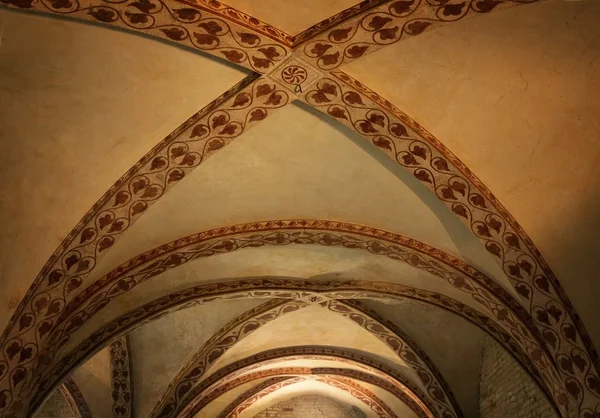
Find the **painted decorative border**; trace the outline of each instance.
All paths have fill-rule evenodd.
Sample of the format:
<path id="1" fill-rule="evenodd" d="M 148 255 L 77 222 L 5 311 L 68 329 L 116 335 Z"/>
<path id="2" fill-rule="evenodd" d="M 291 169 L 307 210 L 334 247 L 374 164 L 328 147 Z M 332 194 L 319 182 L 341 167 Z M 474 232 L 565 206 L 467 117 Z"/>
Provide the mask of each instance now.
<path id="1" fill-rule="evenodd" d="M 368 357 L 333 347 L 319 346 L 294 346 L 268 350 L 245 358 L 222 368 L 208 377 L 193 395 L 187 398 L 186 402 L 178 412 L 176 416 L 191 417 L 200 413 L 206 405 L 224 393 L 244 383 L 262 378 L 286 375 L 291 376 L 304 376 L 323 375 L 340 376 L 371 384 L 387 391 L 392 394 L 414 411 L 421 418 L 446 417 L 432 413 L 431 409 L 420 390 L 408 388 L 402 376 L 394 370 Z M 298 360 L 333 361 L 345 365 L 362 369 L 322 367 L 276 367 L 279 363 Z M 255 371 L 260 368 L 264 370 Z"/>
<path id="2" fill-rule="evenodd" d="M 580 320 L 556 279 L 538 251 L 522 229 L 485 186 L 436 138 L 402 112 L 358 81 L 340 71 L 332 71 L 329 76 L 320 80 L 303 98 L 306 102 L 354 130 L 411 173 L 426 187 L 436 195 L 475 235 L 495 258 L 519 294 L 533 320 L 538 335 L 542 335 L 545 344 L 560 372 L 571 400 L 575 401 L 577 409 L 582 417 L 600 407 L 600 379 L 596 371 L 596 356 L 591 342 Z"/>
<path id="3" fill-rule="evenodd" d="M 289 220 L 239 225 L 208 231 L 174 241 L 136 257 L 113 271 L 77 296 L 62 312 L 48 340 L 50 344 L 43 363 L 48 367 L 37 370 L 36 382 L 42 380 L 41 391 L 45 390 L 44 370 L 57 361 L 52 361 L 60 347 L 67 343 L 70 335 L 85 324 L 97 311 L 106 307 L 110 300 L 125 293 L 138 284 L 195 258 L 225 253 L 244 248 L 256 248 L 261 246 L 303 244 L 345 247 L 354 250 L 366 250 L 373 254 L 388 257 L 426 271 L 439 277 L 460 291 L 470 295 L 473 301 L 481 307 L 479 312 L 489 312 L 487 318 L 510 335 L 516 335 L 520 350 L 525 354 L 519 359 L 526 364 L 532 364 L 546 384 L 546 388 L 565 403 L 561 381 L 540 340 L 531 332 L 528 324 L 520 320 L 518 315 L 496 298 L 495 293 L 484 285 L 483 275 L 464 263 L 417 241 L 384 231 L 352 224 L 323 221 Z"/>
<path id="4" fill-rule="evenodd" d="M 286 387 L 308 380 L 307 376 L 301 376 L 297 377 L 290 377 L 284 380 L 277 378 L 270 379 L 243 393 L 226 407 L 216 418 L 236 418 L 245 410 L 261 399 L 266 397 Z M 337 378 L 324 375 L 311 379 L 319 382 L 324 383 L 347 392 L 356 399 L 367 406 L 381 418 L 399 418 L 389 407 L 386 403 L 370 391 L 354 381 L 350 379 Z"/>
<path id="5" fill-rule="evenodd" d="M 234 282 L 197 286 L 173 293 L 158 299 L 127 313 L 112 321 L 93 333 L 89 338 L 75 348 L 54 367 L 50 375 L 39 387 L 39 394 L 32 402 L 31 411 L 35 410 L 39 404 L 54 388 L 53 377 L 58 381 L 118 337 L 124 335 L 145 324 L 176 311 L 201 304 L 224 300 L 233 300 L 249 298 L 310 298 L 316 291 L 320 295 L 327 295 L 327 289 L 333 292 L 327 296 L 342 298 L 346 300 L 353 297 L 378 300 L 409 299 L 440 308 L 459 316 L 475 325 L 498 341 L 529 373 L 538 383 L 542 391 L 551 399 L 544 384 L 540 380 L 539 373 L 511 335 L 506 333 L 488 317 L 481 314 L 460 302 L 433 292 L 387 283 L 360 282 L 356 281 L 334 282 L 314 282 L 298 279 L 282 279 L 253 278 Z"/>
<path id="6" fill-rule="evenodd" d="M 268 323 L 277 319 L 286 314 L 296 312 L 308 304 L 300 300 L 283 300 L 273 299 L 240 315 L 221 329 L 191 357 L 167 386 L 150 415 L 151 418 L 171 416 L 175 415 L 182 400 L 179 395 L 183 392 L 188 392 L 201 383 L 211 366 L 230 348 L 239 343 L 244 338 Z M 442 416 L 450 418 L 455 417 L 462 417 L 462 413 L 451 391 L 435 365 L 431 360 L 419 356 L 420 349 L 416 350 L 402 338 L 401 334 L 393 331 L 397 327 L 377 321 L 374 311 L 370 311 L 359 302 L 349 303 L 339 300 L 327 300 L 322 296 L 314 296 L 314 305 L 322 307 L 347 318 L 379 339 L 400 357 L 417 375 L 429 401 Z M 173 405 L 171 415 L 165 415 L 163 411 L 169 407 Z M 440 385 L 440 380 L 445 383 Z M 417 345 L 411 341 L 412 345 Z"/>
<path id="7" fill-rule="evenodd" d="M 130 354 L 129 336 L 123 336 L 110 344 L 109 349 L 111 372 L 112 397 L 113 401 L 112 412 L 114 418 L 130 418 L 134 417 L 134 393 L 132 371 L 132 364 Z"/>
<path id="8" fill-rule="evenodd" d="M 523 298 L 527 301 L 538 331 L 545 340 L 544 348 L 554 353 L 551 363 L 558 366 L 570 397 L 563 399 L 563 393 L 555 394 L 555 400 L 563 412 L 567 413 L 573 399 L 582 418 L 600 411 L 600 384 L 598 355 L 583 325 L 557 280 L 527 235 L 484 185 L 437 140 L 405 115 L 360 83 L 339 72 L 332 72 L 326 77 L 360 91 L 359 100 L 373 100 L 385 114 L 400 115 L 401 123 L 381 139 L 364 130 L 376 129 L 382 122 L 377 112 L 367 112 L 356 129 L 384 151 L 390 151 L 394 159 L 411 171 L 453 209 L 454 213 L 476 227 L 473 231 L 484 242 L 487 249 L 495 256 Z M 53 326 L 51 317 L 40 323 L 32 305 L 33 299 L 46 300 L 51 311 L 59 310 L 71 292 L 83 284 L 78 281 L 94 268 L 97 253 L 107 250 L 127 225 L 120 219 L 106 219 L 104 228 L 117 229 L 92 251 L 93 255 L 87 258 L 68 253 L 69 247 L 80 234 L 84 247 L 91 234 L 82 223 L 78 224 L 49 261 L 28 292 L 3 335 L 0 363 L 0 415 L 4 416 L 12 404 L 20 405 L 31 384 L 27 366 L 45 343 L 37 340 L 39 329 L 47 334 Z M 313 39 L 297 50 L 297 55 L 327 71 L 398 40 L 403 34 L 414 35 L 432 27 L 431 23 L 458 21 L 471 12 L 482 13 L 508 5 L 510 1 L 482 0 L 454 0 L 439 2 L 432 0 L 407 0 L 366 4 L 361 13 L 331 19 L 331 24 L 323 24 L 327 34 Z M 176 14 L 160 0 L 141 0 L 126 3 L 122 9 L 109 11 L 115 4 L 86 7 L 96 21 L 104 19 L 130 28 L 155 30 L 155 14 Z M 200 13 L 198 23 L 204 31 L 199 35 L 211 46 L 221 47 L 221 37 L 235 37 L 228 22 L 250 20 L 251 16 L 233 16 L 222 21 L 200 5 L 199 9 L 184 12 L 183 20 L 192 20 Z M 83 11 L 78 0 L 1 0 L 4 4 L 25 9 L 45 8 L 64 15 Z M 285 58 L 277 49 L 281 43 L 260 52 L 259 60 L 267 60 L 265 72 L 280 58 Z M 53 292 L 63 283 L 63 293 L 59 298 L 40 296 L 39 290 L 45 280 Z M 450 182 L 439 187 L 434 183 L 440 175 L 447 176 L 451 174 L 462 178 L 457 182 Z M 152 184 L 136 190 L 151 201 L 156 191 Z M 422 161 L 439 152 L 442 157 L 430 160 L 432 168 L 416 169 Z M 312 94 L 330 99 L 322 81 Z M 336 115 L 330 115 L 342 122 L 349 114 L 330 108 Z M 248 45 L 253 45 L 253 36 L 261 37 L 242 24 L 242 31 L 249 30 Z M 417 142 L 405 137 L 402 127 L 412 134 L 418 131 Z M 95 216 L 102 205 L 102 198 L 87 216 Z M 395 147 L 407 138 L 412 142 L 408 149 Z M 347 103 L 347 90 L 339 105 L 356 105 L 361 103 Z M 209 14 L 209 19 L 200 23 L 203 18 L 200 9 Z M 184 159 L 191 160 L 190 153 L 183 147 Z M 113 197 L 111 191 L 120 187 L 118 182 L 105 196 Z M 256 61 L 248 56 L 241 61 L 249 60 L 247 66 Z M 65 281 L 64 270 L 73 270 Z M 28 334 L 37 338 L 35 342 L 24 337 Z M 116 195 L 115 206 L 124 197 Z M 270 37 L 272 40 L 282 36 L 281 32 Z M 59 268 L 51 271 L 57 259 Z M 184 33 L 175 27 L 173 33 Z M 419 141 L 432 147 L 421 147 Z M 218 9 L 220 4 L 209 2 Z M 143 201 L 137 209 L 145 208 Z M 345 52 L 337 55 L 334 49 Z M 128 174 L 132 174 L 139 162 Z"/>
<path id="9" fill-rule="evenodd" d="M 187 121 L 155 147 L 122 177 L 88 213 L 80 223 L 63 242 L 27 293 L 3 335 L 2 357 L 0 357 L 0 417 L 13 402 L 28 397 L 32 379 L 37 378 L 32 371 L 37 354 L 47 348 L 50 331 L 54 328 L 66 305 L 73 300 L 79 289 L 92 284 L 85 281 L 99 260 L 123 233 L 155 202 L 196 167 L 270 114 L 284 106 L 289 100 L 289 94 L 266 80 L 253 76 L 247 78 Z M 28 352 L 26 356 L 16 356 L 16 351 Z M 17 405 L 28 403 L 24 400 Z"/>
<path id="10" fill-rule="evenodd" d="M 86 401 L 75 382 L 72 378 L 67 378 L 60 387 L 61 392 L 67 401 L 74 413 L 77 418 L 92 418 L 92 415 Z"/>
<path id="11" fill-rule="evenodd" d="M 259 26 L 253 26 L 247 22 L 242 25 L 233 22 L 231 8 L 227 10 L 205 6 L 216 4 L 212 1 L 188 2 L 187 8 L 185 3 L 173 0 L 127 0 L 123 1 L 105 0 L 0 0 L 0 3 L 11 7 L 61 16 L 107 25 L 165 40 L 209 54 L 249 69 L 258 73 L 264 73 L 289 54 L 289 48 L 281 43 L 272 41 L 273 36 L 266 36 Z"/>
<path id="12" fill-rule="evenodd" d="M 303 54 L 303 58 L 315 66 L 325 71 L 331 71 L 341 66 L 401 40 L 406 37 L 415 36 L 442 24 L 456 22 L 470 15 L 485 13 L 519 3 L 531 3 L 537 0 L 401 0 L 384 2 L 375 7 L 368 8 L 353 18 L 338 23 L 325 33 L 312 35 L 301 47 L 297 42 L 297 50 Z"/>

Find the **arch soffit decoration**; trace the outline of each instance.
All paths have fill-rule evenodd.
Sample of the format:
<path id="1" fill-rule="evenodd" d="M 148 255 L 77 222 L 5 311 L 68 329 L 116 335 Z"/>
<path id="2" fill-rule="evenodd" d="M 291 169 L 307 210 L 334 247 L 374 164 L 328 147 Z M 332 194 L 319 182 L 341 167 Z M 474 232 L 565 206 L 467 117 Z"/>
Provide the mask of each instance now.
<path id="1" fill-rule="evenodd" d="M 234 300 L 242 298 L 313 298 L 317 292 L 319 297 L 344 298 L 352 297 L 367 298 L 378 300 L 410 299 L 435 306 L 458 315 L 471 322 L 492 336 L 509 350 L 517 360 L 522 363 L 534 378 L 539 379 L 539 374 L 532 366 L 528 358 L 520 349 L 512 337 L 494 324 L 490 318 L 455 300 L 433 292 L 391 284 L 353 281 L 341 282 L 313 282 L 300 279 L 268 279 L 259 278 L 239 281 L 199 286 L 176 292 L 158 299 L 127 313 L 105 325 L 94 333 L 62 359 L 48 375 L 58 380 L 104 347 L 106 343 L 132 331 L 138 327 L 175 311 L 204 303 L 220 300 Z M 50 379 L 45 386 L 47 391 L 40 390 L 38 396 L 34 398 L 31 407 L 33 411 L 51 389 Z M 392 291 L 383 291 L 387 284 Z M 324 289 L 339 289 L 328 292 Z M 542 391 L 547 389 L 542 385 Z"/>
<path id="2" fill-rule="evenodd" d="M 48 361 L 66 350 L 60 346 L 70 347 L 79 340 L 69 342 L 70 337 L 84 326 L 85 322 L 114 299 L 125 294 L 139 284 L 167 270 L 181 265 L 196 258 L 218 255 L 242 249 L 250 249 L 263 246 L 308 245 L 335 246 L 355 250 L 368 251 L 375 255 L 393 259 L 434 274 L 443 283 L 447 283 L 469 296 L 474 302 L 476 310 L 461 303 L 461 309 L 465 310 L 469 308 L 480 317 L 485 317 L 506 334 L 516 333 L 522 342 L 519 348 L 521 362 L 530 363 L 532 351 L 547 359 L 541 362 L 550 373 L 554 373 L 552 364 L 543 347 L 540 336 L 536 336 L 535 329 L 526 315 L 518 314 L 522 308 L 500 287 L 467 264 L 420 242 L 381 230 L 344 223 L 321 221 L 291 220 L 246 224 L 212 230 L 183 238 L 140 255 L 114 270 L 83 292 L 66 307 L 56 322 L 55 329 L 48 338 L 50 344 L 47 353 Z M 397 284 L 380 284 L 370 282 L 361 282 L 360 286 L 385 291 L 389 285 L 398 293 L 409 287 Z M 335 290 L 335 286 L 316 286 L 323 290 Z M 44 381 L 40 386 L 43 391 L 48 382 Z"/>
<path id="3" fill-rule="evenodd" d="M 285 375 L 273 377 L 268 379 L 243 393 L 223 409 L 217 418 L 234 418 L 238 416 L 257 402 L 264 398 L 274 394 L 281 389 L 303 382 L 310 380 L 324 383 L 328 385 L 347 392 L 357 400 L 372 410 L 381 418 L 397 418 L 395 412 L 380 398 L 355 380 L 336 375 L 330 375 L 322 373 L 317 369 L 311 369 L 309 375 L 295 376 L 289 376 Z M 254 375 L 252 373 L 239 380 L 253 379 Z M 281 373 L 285 374 L 285 369 L 281 369 Z M 417 415 L 420 415 L 421 410 L 418 410 Z M 229 387 L 234 388 L 234 384 Z"/>
<path id="4" fill-rule="evenodd" d="M 266 397 L 275 393 L 281 389 L 308 380 L 306 376 L 289 377 L 286 376 L 282 377 L 276 377 L 268 379 L 243 393 L 228 405 L 225 408 L 216 418 L 236 418 L 244 411 L 252 406 L 257 402 Z M 357 400 L 367 406 L 372 410 L 381 418 L 399 418 L 392 409 L 382 400 L 373 393 L 353 380 L 340 377 L 336 377 L 328 375 L 319 375 L 314 372 L 313 380 L 324 383 L 347 392 Z M 313 374 L 311 370 L 311 378 Z"/>
<path id="5" fill-rule="evenodd" d="M 188 393 L 192 392 L 195 386 L 200 385 L 211 370 L 211 366 L 231 348 L 242 341 L 246 337 L 268 323 L 274 321 L 283 315 L 295 312 L 310 304 L 304 300 L 313 300 L 312 305 L 321 307 L 351 320 L 358 326 L 374 335 L 386 345 L 409 367 L 415 372 L 414 376 L 404 376 L 404 383 L 411 389 L 422 390 L 427 401 L 443 417 L 462 417 L 462 412 L 448 385 L 435 365 L 414 342 L 407 337 L 392 324 L 385 322 L 360 302 L 339 300 L 327 300 L 318 296 L 311 296 L 307 299 L 287 301 L 274 299 L 246 312 L 233 320 L 216 333 L 190 358 L 168 385 L 153 409 L 151 417 L 177 416 L 178 405 L 185 401 Z"/>
<path id="6" fill-rule="evenodd" d="M 112 400 L 113 399 L 112 412 L 113 418 L 132 418 L 134 415 L 134 392 L 132 372 L 132 360 L 130 354 L 129 336 L 125 335 L 114 341 L 109 346 L 109 350 L 111 374 Z"/>
<path id="7" fill-rule="evenodd" d="M 60 390 L 63 395 L 67 401 L 74 413 L 77 418 L 91 418 L 92 416 L 91 411 L 88 406 L 86 401 L 74 380 L 68 377 L 60 386 Z"/>
<path id="8" fill-rule="evenodd" d="M 478 272 L 471 267 L 437 250 L 401 236 L 374 229 L 345 224 L 316 221 L 279 221 L 241 225 L 211 231 L 182 239 L 139 256 L 109 274 L 94 287 L 79 295 L 74 306 L 67 307 L 62 325 L 57 328 L 49 340 L 54 342 L 54 349 L 68 341 L 69 335 L 84 324 L 85 320 L 108 304 L 111 299 L 125 293 L 143 279 L 147 279 L 193 258 L 194 251 L 202 256 L 233 251 L 240 248 L 252 248 L 263 245 L 311 244 L 348 246 L 352 249 L 360 248 L 384 256 L 410 263 L 410 259 L 415 266 L 429 270 L 434 266 L 440 277 L 444 278 L 462 291 L 474 294 L 485 288 L 474 278 Z M 483 323 L 494 322 L 491 332 L 502 336 L 498 338 L 506 344 L 512 332 L 528 332 L 529 326 L 516 326 L 520 322 L 517 315 L 496 300 L 496 294 L 483 291 L 482 295 L 499 308 L 496 313 L 486 315 L 469 309 L 460 302 L 460 308 Z M 529 365 L 533 356 L 529 354 L 530 347 L 519 347 L 516 351 L 521 361 Z M 50 374 L 55 376 L 68 367 L 71 355 L 64 357 Z M 534 354 L 543 352 L 532 333 L 524 337 L 533 347 Z M 192 247 L 192 252 L 183 257 L 173 251 Z M 243 236 L 250 234 L 250 241 L 234 241 L 236 234 Z M 445 276 L 449 272 L 439 268 L 444 265 L 461 274 Z M 47 377 L 40 385 L 40 394 L 46 389 L 50 382 Z M 374 290 L 379 291 L 385 288 L 385 284 L 375 283 Z M 208 237 L 210 244 L 197 246 L 198 240 L 205 241 Z M 402 257 L 401 246 L 412 251 Z M 388 241 L 372 239 L 380 235 L 388 237 Z M 354 286 L 373 286 L 372 282 L 363 283 Z M 427 257 L 434 257 L 434 264 L 427 263 Z M 405 286 L 390 284 L 397 291 Z M 266 229 L 267 233 L 261 236 L 255 233 Z M 475 298 L 479 302 L 484 302 L 482 306 L 485 310 L 485 299 Z M 328 286 L 334 289 L 341 286 L 335 283 Z M 210 240 L 216 234 L 224 238 Z M 319 284 L 316 288 L 327 288 L 327 285 Z M 351 236 L 356 230 L 360 231 L 355 238 Z M 355 293 L 342 298 L 354 298 Z M 496 317 L 501 317 L 504 323 L 499 323 Z M 533 369 L 534 375 L 540 375 L 539 371 Z M 53 353 L 49 351 L 47 355 L 50 360 Z M 413 254 L 416 250 L 410 244 L 421 250 Z M 552 367 L 548 372 L 556 374 Z M 40 401 L 34 399 L 33 406 Z M 365 241 L 365 235 L 372 238 Z M 515 345 L 514 339 L 508 345 Z M 492 281 L 479 279 L 485 283 Z M 287 230 L 293 234 L 284 234 Z M 518 308 L 518 303 L 511 304 Z M 509 325 L 508 331 L 503 329 Z M 439 294 L 432 293 L 438 298 Z"/>
<path id="9" fill-rule="evenodd" d="M 314 376 L 322 375 L 339 376 L 374 385 L 388 392 L 404 403 L 420 417 L 426 418 L 453 416 L 440 414 L 434 411 L 420 390 L 414 391 L 408 388 L 404 384 L 402 375 L 390 368 L 369 357 L 339 348 L 324 346 L 290 346 L 263 351 L 232 363 L 211 374 L 194 392 L 193 396 L 187 398 L 175 412 L 176 416 L 192 417 L 197 414 L 212 401 L 228 391 L 242 384 L 262 378 L 279 377 L 283 375 L 292 376 Z M 325 361 L 339 363 L 341 367 L 276 367 L 280 363 L 307 360 L 316 362 Z"/>
<path id="10" fill-rule="evenodd" d="M 31 301 L 43 291 L 56 291 L 58 298 L 48 305 L 60 310 L 61 300 L 70 300 L 69 294 L 79 287 L 101 253 L 109 248 L 120 233 L 173 183 L 180 179 L 204 157 L 221 148 L 254 123 L 265 118 L 270 110 L 286 105 L 299 84 L 308 91 L 301 98 L 338 120 L 348 124 L 410 171 L 448 205 L 473 231 L 500 263 L 534 317 L 560 370 L 571 401 L 582 417 L 598 408 L 600 380 L 597 375 L 597 355 L 582 324 L 554 276 L 538 251 L 519 225 L 475 176 L 436 139 L 404 114 L 359 82 L 334 69 L 343 63 L 358 58 L 406 35 L 416 35 L 442 21 L 456 21 L 473 12 L 488 12 L 509 2 L 474 1 L 431 6 L 420 2 L 400 2 L 366 3 L 334 17 L 298 36 L 297 45 L 292 41 L 288 46 L 297 46 L 285 61 L 295 60 L 315 64 L 302 77 L 276 72 L 274 61 L 267 65 L 268 74 L 257 81 L 256 76 L 249 77 L 185 123 L 130 170 L 92 209 L 67 238 L 46 265 L 17 310 L 2 338 L 4 360 L 0 365 L 0 376 L 4 389 L 0 393 L 0 412 L 4 413 L 11 404 L 22 407 L 19 394 L 29 378 L 27 364 L 44 344 L 37 336 L 40 328 L 47 329 L 54 325 L 36 316 Z M 123 15 L 141 25 L 155 22 L 152 13 L 162 12 L 164 4 L 156 5 L 141 2 L 135 5 L 126 3 L 143 13 L 98 12 L 105 6 L 85 6 L 108 23 L 114 19 L 126 25 Z M 66 1 L 61 5 L 12 0 L 9 6 L 77 15 L 79 5 Z M 217 34 L 232 33 L 215 23 L 213 12 L 199 6 L 209 17 L 205 29 L 213 45 L 221 45 Z M 147 175 L 135 178 L 143 166 L 150 173 L 168 171 L 169 177 L 161 184 L 153 183 Z M 180 142 L 177 147 L 168 147 L 185 131 L 195 138 L 195 149 L 191 149 L 188 142 Z M 214 7 L 227 11 L 227 23 L 242 19 L 228 8 L 211 1 Z M 188 17 L 196 24 L 203 16 L 190 10 Z M 567 408 L 567 398 L 555 398 L 564 413 Z M 30 353 L 21 361 L 15 361 L 16 352 Z M 211 112 L 208 118 L 213 124 L 195 123 Z M 217 108 L 224 104 L 232 107 L 219 114 Z M 121 209 L 122 219 L 115 217 L 114 207 Z M 358 49 L 348 44 L 364 41 Z M 177 159 L 174 165 L 165 155 Z M 173 17 L 166 5 L 164 12 Z M 240 121 L 231 119 L 231 111 Z M 265 24 L 252 20 L 265 29 Z M 263 79 L 273 84 L 261 84 Z"/>

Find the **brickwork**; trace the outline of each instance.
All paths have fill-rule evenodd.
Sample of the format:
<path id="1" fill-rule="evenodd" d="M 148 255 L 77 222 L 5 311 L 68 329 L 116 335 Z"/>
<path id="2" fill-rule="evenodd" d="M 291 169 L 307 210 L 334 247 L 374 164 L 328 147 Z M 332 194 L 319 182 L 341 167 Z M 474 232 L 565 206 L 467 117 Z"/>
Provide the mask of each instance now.
<path id="1" fill-rule="evenodd" d="M 334 401 L 326 397 L 315 395 L 307 395 L 294 398 L 277 404 L 268 408 L 253 417 L 256 418 L 363 418 L 367 415 L 356 407 L 350 407 Z"/>
<path id="2" fill-rule="evenodd" d="M 530 377 L 512 357 L 490 337 L 486 337 L 483 341 L 479 393 L 480 418 L 559 418 L 550 403 Z"/>

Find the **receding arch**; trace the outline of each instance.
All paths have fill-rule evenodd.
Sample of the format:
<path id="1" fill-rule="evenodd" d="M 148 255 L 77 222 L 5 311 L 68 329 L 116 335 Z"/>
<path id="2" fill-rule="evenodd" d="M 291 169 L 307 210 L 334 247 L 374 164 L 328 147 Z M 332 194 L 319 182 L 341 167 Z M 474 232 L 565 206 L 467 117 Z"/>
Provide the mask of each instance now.
<path id="1" fill-rule="evenodd" d="M 422 290 L 395 286 L 395 294 L 385 290 L 386 284 L 378 283 L 351 281 L 328 283 L 307 281 L 302 279 L 280 278 L 250 278 L 245 280 L 198 286 L 172 293 L 150 302 L 125 314 L 101 327 L 58 362 L 38 386 L 30 407 L 33 412 L 40 403 L 62 378 L 70 373 L 73 369 L 114 340 L 151 321 L 167 315 L 171 312 L 193 306 L 199 303 L 208 303 L 219 300 L 234 300 L 243 297 L 272 298 L 282 298 L 299 297 L 303 294 L 310 297 L 316 293 L 326 295 L 332 288 L 331 296 L 343 298 L 359 295 L 363 298 L 381 299 L 385 300 L 396 299 L 409 299 L 435 306 L 459 316 L 475 325 L 494 338 L 510 352 L 523 366 L 540 386 L 550 399 L 552 398 L 547 387 L 541 379 L 539 373 L 527 355 L 509 333 L 505 332 L 488 318 L 465 305 L 445 296 Z"/>
<path id="2" fill-rule="evenodd" d="M 68 377 L 60 386 L 60 390 L 78 418 L 92 418 L 92 414 L 86 401 L 74 380 Z"/>
<path id="3" fill-rule="evenodd" d="M 509 332 L 519 335 L 527 357 L 533 361 L 544 379 L 554 381 L 550 386 L 556 394 L 556 399 L 563 393 L 546 342 L 531 325 L 532 320 L 521 306 L 505 291 L 484 275 L 465 263 L 420 242 L 381 230 L 345 223 L 325 221 L 292 220 L 288 221 L 276 221 L 239 225 L 208 231 L 181 239 L 138 256 L 114 270 L 91 287 L 83 291 L 63 310 L 49 339 L 55 347 L 66 343 L 65 338 L 81 327 L 90 316 L 107 305 L 111 299 L 124 294 L 140 282 L 195 258 L 230 252 L 243 248 L 256 248 L 262 246 L 300 244 L 308 244 L 345 247 L 351 250 L 366 250 L 373 254 L 388 257 L 431 272 L 462 292 L 471 296 L 481 312 L 489 312 L 495 322 Z M 563 404 L 567 401 L 561 397 Z"/>
<path id="4" fill-rule="evenodd" d="M 419 377 L 415 383 L 420 384 L 426 397 L 440 414 L 447 417 L 462 417 L 462 412 L 448 385 L 435 365 L 418 346 L 396 327 L 384 321 L 360 302 L 339 300 L 316 301 L 314 305 L 348 318 L 358 326 L 375 336 L 394 352 L 398 359 L 405 363 Z M 166 404 L 177 402 L 177 395 L 181 387 L 192 387 L 201 383 L 210 370 L 212 365 L 226 353 L 229 348 L 241 343 L 243 338 L 257 331 L 260 327 L 277 319 L 284 315 L 296 312 L 309 304 L 301 300 L 282 300 L 273 299 L 244 313 L 227 324 L 207 341 L 186 363 L 168 385 L 153 409 L 150 417 L 157 417 Z"/>
<path id="5" fill-rule="evenodd" d="M 163 409 L 160 416 L 180 415 L 190 417 L 198 413 L 211 401 L 230 388 L 260 378 L 284 375 L 315 375 L 326 374 L 336 376 L 341 376 L 373 384 L 391 393 L 416 412 L 418 416 L 431 418 L 448 416 L 435 413 L 427 401 L 423 397 L 419 390 L 411 390 L 404 385 L 403 377 L 392 369 L 370 358 L 363 355 L 337 348 L 322 346 L 293 346 L 264 351 L 237 361 L 222 368 L 208 377 L 198 388 L 188 388 L 189 392 L 182 392 L 176 405 L 167 405 L 167 409 Z M 276 368 L 277 364 L 287 361 L 301 359 L 334 361 L 340 363 L 340 367 L 292 367 Z M 344 369 L 343 365 L 356 367 Z"/>
<path id="6" fill-rule="evenodd" d="M 285 387 L 308 380 L 306 376 L 300 376 L 296 377 L 282 378 L 277 377 L 270 379 L 243 393 L 226 407 L 216 418 L 237 418 L 239 414 L 261 399 L 272 394 Z M 321 382 L 345 391 L 359 401 L 361 401 L 372 410 L 381 418 L 398 418 L 394 411 L 382 400 L 373 393 L 364 387 L 350 379 L 346 379 L 342 377 L 335 377 L 327 375 L 316 375 L 315 381 Z"/>

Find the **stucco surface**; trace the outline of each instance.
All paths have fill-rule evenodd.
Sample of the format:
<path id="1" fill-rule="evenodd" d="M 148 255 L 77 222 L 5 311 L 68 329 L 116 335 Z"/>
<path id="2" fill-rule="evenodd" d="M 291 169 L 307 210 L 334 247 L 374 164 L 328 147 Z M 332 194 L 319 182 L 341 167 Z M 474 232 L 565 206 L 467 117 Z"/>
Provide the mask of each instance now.
<path id="1" fill-rule="evenodd" d="M 208 305 L 200 305 L 179 311 L 152 322 L 142 327 L 130 334 L 131 357 L 135 365 L 133 372 L 133 383 L 136 393 L 134 410 L 137 417 L 148 417 L 160 395 L 182 366 L 209 338 L 228 322 L 261 302 L 256 300 L 241 300 L 228 302 L 218 302 Z"/>
<path id="2" fill-rule="evenodd" d="M 33 15 L 26 15 L 2 9 L 0 13 L 2 40 L 0 51 L 0 178 L 9 180 L 0 182 L 0 289 L 0 328 L 4 328 L 9 317 L 44 264 L 65 236 L 112 184 L 151 148 L 189 117 L 244 77 L 244 72 L 209 58 L 144 38 L 98 27 Z"/>
<path id="3" fill-rule="evenodd" d="M 572 1 L 550 0 L 522 7 L 515 7 L 481 19 L 468 19 L 372 54 L 372 61 L 357 61 L 344 67 L 345 71 L 359 79 L 369 80 L 369 87 L 393 102 L 444 142 L 492 191 L 525 229 L 555 272 L 581 316 L 597 347 L 600 343 L 599 307 L 594 296 L 600 292 L 600 282 L 596 280 L 595 261 L 600 255 L 596 232 L 600 224 L 599 190 L 597 180 L 600 175 L 600 118 L 600 27 L 597 23 L 600 3 L 593 1 Z M 412 56 L 410 62 L 395 63 L 398 56 Z"/>

